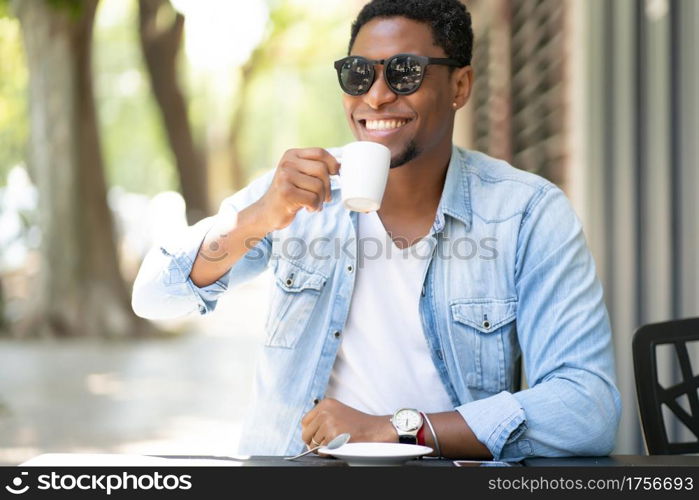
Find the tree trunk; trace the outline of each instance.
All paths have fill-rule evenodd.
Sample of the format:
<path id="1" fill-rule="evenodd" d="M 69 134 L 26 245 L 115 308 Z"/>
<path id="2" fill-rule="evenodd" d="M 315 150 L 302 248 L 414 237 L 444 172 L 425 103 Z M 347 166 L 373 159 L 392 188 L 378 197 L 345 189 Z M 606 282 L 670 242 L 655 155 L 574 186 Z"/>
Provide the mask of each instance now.
<path id="1" fill-rule="evenodd" d="M 246 173 L 242 167 L 242 163 L 239 152 L 240 135 L 244 127 L 244 107 L 249 95 L 254 69 L 254 58 L 251 57 L 251 62 L 243 67 L 242 72 L 238 99 L 232 115 L 231 126 L 229 136 L 229 152 L 231 175 L 233 183 L 232 187 L 234 191 L 242 189 L 247 183 Z"/>
<path id="2" fill-rule="evenodd" d="M 0 337 L 5 333 L 5 315 L 4 296 L 3 285 L 2 281 L 2 277 L 0 274 Z"/>
<path id="3" fill-rule="evenodd" d="M 20 329 L 22 335 L 40 336 L 123 337 L 146 333 L 151 327 L 133 314 L 127 292 L 119 270 L 112 219 L 106 198 L 106 190 L 93 93 L 91 67 L 91 39 L 97 0 L 85 0 L 72 9 L 42 0 L 14 0 L 13 5 L 21 24 L 30 77 L 29 81 L 31 130 L 30 157 L 39 194 L 39 225 L 42 231 L 41 268 L 37 282 L 37 293 L 31 305 L 32 311 Z"/>
<path id="4" fill-rule="evenodd" d="M 209 214 L 206 169 L 202 156 L 195 146 L 189 123 L 186 103 L 177 78 L 177 60 L 181 47 L 184 22 L 184 17 L 173 9 L 168 0 L 139 0 L 139 31 L 141 44 L 153 91 L 160 109 L 169 142 L 174 155 L 181 185 L 181 190 L 187 206 L 187 218 L 190 225 Z M 168 14 L 164 18 L 169 22 L 163 22 L 163 14 Z"/>

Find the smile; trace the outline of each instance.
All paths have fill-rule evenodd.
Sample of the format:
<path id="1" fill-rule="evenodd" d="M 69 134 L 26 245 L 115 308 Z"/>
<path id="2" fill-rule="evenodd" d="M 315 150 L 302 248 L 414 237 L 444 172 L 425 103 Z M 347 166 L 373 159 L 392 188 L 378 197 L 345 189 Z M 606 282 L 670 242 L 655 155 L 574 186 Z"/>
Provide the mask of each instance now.
<path id="1" fill-rule="evenodd" d="M 357 120 L 359 125 L 370 140 L 379 140 L 400 133 L 401 129 L 414 120 L 410 117 L 401 117 L 385 116 L 381 118 L 376 117 L 366 118 L 361 118 Z"/>
<path id="2" fill-rule="evenodd" d="M 368 120 L 364 123 L 367 130 L 390 130 L 399 128 L 407 124 L 409 120 L 402 119 L 404 120 Z"/>

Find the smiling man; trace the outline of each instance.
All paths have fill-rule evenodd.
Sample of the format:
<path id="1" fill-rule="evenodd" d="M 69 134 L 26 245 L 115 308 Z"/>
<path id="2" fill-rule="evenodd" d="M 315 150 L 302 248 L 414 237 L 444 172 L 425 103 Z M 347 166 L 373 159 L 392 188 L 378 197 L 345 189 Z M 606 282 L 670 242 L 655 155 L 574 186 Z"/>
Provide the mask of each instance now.
<path id="1" fill-rule="evenodd" d="M 620 412 L 620 399 L 614 383 L 611 333 L 599 281 L 579 223 L 563 193 L 550 182 L 485 155 L 451 145 L 455 112 L 469 99 L 473 77 L 470 64 L 473 39 L 470 15 L 458 0 L 374 0 L 363 8 L 352 27 L 348 56 L 335 63 L 349 125 L 357 139 L 382 143 L 391 150 L 391 170 L 380 210 L 372 213 L 349 212 L 342 206 L 336 175 L 340 166 L 330 152 L 319 148 L 290 150 L 284 154 L 275 170 L 223 202 L 218 215 L 195 224 L 184 238 L 158 245 L 147 255 L 133 289 L 133 309 L 144 318 L 170 318 L 193 312 L 210 313 L 222 293 L 271 266 L 275 275 L 264 346 L 257 371 L 254 404 L 241 438 L 241 454 L 290 455 L 349 431 L 353 441 L 424 443 L 443 456 L 518 460 L 531 456 L 604 455 L 612 450 Z M 517 360 L 522 356 L 530 388 L 515 387 Z"/>

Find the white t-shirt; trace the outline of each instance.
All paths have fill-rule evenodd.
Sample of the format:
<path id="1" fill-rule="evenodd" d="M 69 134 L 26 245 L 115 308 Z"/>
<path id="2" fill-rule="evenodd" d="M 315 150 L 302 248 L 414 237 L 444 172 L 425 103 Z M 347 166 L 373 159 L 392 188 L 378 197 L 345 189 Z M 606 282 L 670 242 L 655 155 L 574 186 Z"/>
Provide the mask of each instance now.
<path id="1" fill-rule="evenodd" d="M 426 238 L 405 249 L 398 248 L 387 234 L 377 212 L 358 215 L 358 256 L 354 290 L 340 349 L 332 371 L 326 395 L 363 412 L 376 415 L 392 415 L 397 409 L 405 407 L 414 408 L 428 413 L 453 410 L 453 406 L 430 356 L 419 313 L 419 300 L 431 250 L 429 242 Z"/>

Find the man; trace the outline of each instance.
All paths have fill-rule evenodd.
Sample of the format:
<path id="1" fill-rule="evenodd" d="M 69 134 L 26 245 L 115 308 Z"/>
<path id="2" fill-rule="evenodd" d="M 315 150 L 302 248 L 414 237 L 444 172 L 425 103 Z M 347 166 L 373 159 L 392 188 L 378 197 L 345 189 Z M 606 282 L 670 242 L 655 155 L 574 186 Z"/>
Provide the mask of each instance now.
<path id="1" fill-rule="evenodd" d="M 254 405 L 241 439 L 242 454 L 290 455 L 349 431 L 353 441 L 422 442 L 443 456 L 519 460 L 528 456 L 603 455 L 612 451 L 621 405 L 614 383 L 611 333 L 600 286 L 580 225 L 563 193 L 548 181 L 484 155 L 451 145 L 455 111 L 467 102 L 472 87 L 470 15 L 458 0 L 374 0 L 365 6 L 353 24 L 348 57 L 336 63 L 347 118 L 355 138 L 382 143 L 392 151 L 391 170 L 380 210 L 365 215 L 343 209 L 335 175 L 341 167 L 330 153 L 320 148 L 287 150 L 275 170 L 223 202 L 219 214 L 194 226 L 187 241 L 160 245 L 147 256 L 134 286 L 133 305 L 137 314 L 149 318 L 173 317 L 193 311 L 212 312 L 221 293 L 271 266 L 275 276 L 264 349 L 257 369 Z M 521 352 L 530 388 L 514 393 L 515 368 Z M 369 252 L 363 242 L 383 240 L 389 243 Z"/>

